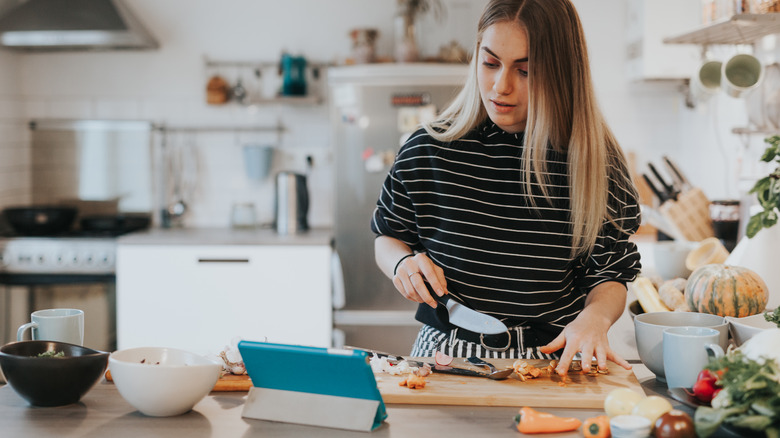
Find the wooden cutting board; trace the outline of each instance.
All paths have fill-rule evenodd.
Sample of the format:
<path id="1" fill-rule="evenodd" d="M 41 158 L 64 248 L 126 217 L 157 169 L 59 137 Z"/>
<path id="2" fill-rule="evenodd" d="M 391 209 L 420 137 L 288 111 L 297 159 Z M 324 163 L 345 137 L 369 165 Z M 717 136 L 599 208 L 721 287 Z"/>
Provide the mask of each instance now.
<path id="1" fill-rule="evenodd" d="M 379 389 L 385 403 L 390 404 L 426 404 L 449 405 L 553 407 L 560 408 L 592 408 L 603 409 L 604 400 L 612 390 L 622 387 L 631 389 L 641 394 L 645 393 L 633 373 L 609 361 L 609 374 L 585 375 L 580 372 L 570 372 L 568 381 L 562 386 L 562 379 L 556 375 L 551 377 L 545 375 L 523 382 L 516 378 L 514 374 L 507 379 L 498 381 L 485 378 L 433 373 L 426 377 L 427 385 L 421 389 L 411 389 L 398 385 L 405 377 L 381 373 L 375 375 Z M 488 359 L 499 369 L 511 367 L 514 359 Z M 461 358 L 456 358 L 451 365 L 482 371 L 485 368 L 473 366 Z M 541 360 L 528 360 L 529 364 L 540 368 L 548 365 L 549 361 Z M 427 358 L 427 362 L 433 362 L 432 358 Z"/>

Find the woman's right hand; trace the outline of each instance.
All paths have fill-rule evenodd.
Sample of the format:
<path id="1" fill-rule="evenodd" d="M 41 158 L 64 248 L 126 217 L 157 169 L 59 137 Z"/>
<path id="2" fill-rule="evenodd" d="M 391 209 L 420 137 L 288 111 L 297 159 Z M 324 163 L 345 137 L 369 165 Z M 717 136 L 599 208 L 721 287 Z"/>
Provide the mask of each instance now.
<path id="1" fill-rule="evenodd" d="M 419 253 L 411 257 L 407 257 L 400 263 L 392 280 L 395 287 L 406 299 L 420 303 L 425 303 L 429 305 L 433 308 L 437 307 L 437 302 L 431 295 L 426 283 L 430 284 L 431 288 L 438 296 L 442 296 L 448 293 L 446 286 L 446 281 L 442 269 L 438 266 L 424 253 Z"/>

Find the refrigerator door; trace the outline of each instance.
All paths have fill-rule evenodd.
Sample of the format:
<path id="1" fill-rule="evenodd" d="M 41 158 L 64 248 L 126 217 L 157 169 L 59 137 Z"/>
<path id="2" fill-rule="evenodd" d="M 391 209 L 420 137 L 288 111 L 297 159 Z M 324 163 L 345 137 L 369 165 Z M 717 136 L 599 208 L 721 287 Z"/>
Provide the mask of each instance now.
<path id="1" fill-rule="evenodd" d="M 368 65 L 329 69 L 335 169 L 335 248 L 340 259 L 344 293 L 343 308 L 335 310 L 334 322 L 344 335 L 346 345 L 403 353 L 409 352 L 420 324 L 413 319 L 417 304 L 403 298 L 395 289 L 392 283 L 376 266 L 373 243 L 375 237 L 370 228 L 370 222 L 383 183 L 403 140 L 415 127 L 417 118 L 431 117 L 446 106 L 462 87 L 466 74 L 466 65 L 394 65 Z"/>

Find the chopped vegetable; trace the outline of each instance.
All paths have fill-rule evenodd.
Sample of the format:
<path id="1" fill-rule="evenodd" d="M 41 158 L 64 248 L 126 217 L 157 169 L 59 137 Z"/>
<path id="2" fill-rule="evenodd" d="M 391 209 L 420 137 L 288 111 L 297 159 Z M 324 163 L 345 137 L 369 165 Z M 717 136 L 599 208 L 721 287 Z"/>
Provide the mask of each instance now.
<path id="1" fill-rule="evenodd" d="M 606 415 L 600 415 L 602 416 L 593 417 L 586 419 L 582 427 L 583 435 L 587 438 L 608 438 L 611 436 L 610 423 L 610 417 Z"/>
<path id="2" fill-rule="evenodd" d="M 57 352 L 50 350 L 52 351 L 48 351 L 40 353 L 36 356 L 41 358 L 48 357 L 64 357 L 65 355 L 63 351 Z"/>
<path id="3" fill-rule="evenodd" d="M 448 365 L 452 362 L 453 358 L 453 357 L 448 355 L 445 353 L 441 351 L 437 351 L 435 354 L 435 361 L 437 365 L 447 366 Z"/>
<path id="4" fill-rule="evenodd" d="M 562 417 L 547 413 L 535 410 L 529 407 L 522 407 L 515 419 L 517 423 L 517 430 L 522 433 L 528 434 L 545 433 L 551 433 L 573 431 L 579 428 L 582 423 L 579 419 L 572 417 Z"/>
<path id="5" fill-rule="evenodd" d="M 399 386 L 405 386 L 411 389 L 423 389 L 426 385 L 426 381 L 424 377 L 418 376 L 413 374 L 409 374 L 403 381 L 399 382 Z"/>

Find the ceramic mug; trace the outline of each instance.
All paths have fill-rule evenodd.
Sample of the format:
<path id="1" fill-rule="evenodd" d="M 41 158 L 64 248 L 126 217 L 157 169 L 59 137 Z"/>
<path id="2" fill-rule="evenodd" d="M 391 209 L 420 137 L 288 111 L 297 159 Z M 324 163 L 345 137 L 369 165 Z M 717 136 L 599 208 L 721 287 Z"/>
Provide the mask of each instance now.
<path id="1" fill-rule="evenodd" d="M 724 350 L 718 345 L 720 333 L 716 329 L 705 327 L 685 326 L 683 327 L 671 327 L 664 330 L 663 335 L 663 363 L 665 378 L 669 388 L 679 387 L 691 388 L 696 381 L 698 375 L 705 366 L 709 363 L 710 357 L 719 357 L 724 355 Z"/>
<path id="2" fill-rule="evenodd" d="M 84 311 L 77 309 L 47 309 L 35 311 L 31 315 L 31 322 L 21 325 L 17 332 L 17 341 L 23 341 L 26 330 L 31 329 L 31 340 L 43 340 L 64 342 L 79 345 L 83 345 L 84 326 Z"/>
<path id="3" fill-rule="evenodd" d="M 693 99 L 698 102 L 703 102 L 713 95 L 719 92 L 721 88 L 722 62 L 714 60 L 706 60 L 701 64 L 696 72 L 690 80 L 690 92 Z"/>
<path id="4" fill-rule="evenodd" d="M 763 67 L 760 61 L 755 56 L 748 54 L 737 54 L 722 64 L 722 80 L 721 84 L 728 95 L 737 98 L 742 97 L 749 91 L 757 87 L 761 81 L 763 74 Z"/>

